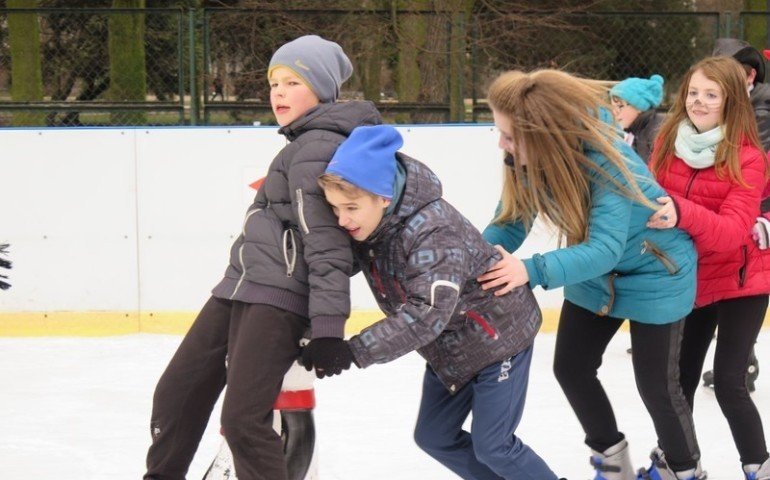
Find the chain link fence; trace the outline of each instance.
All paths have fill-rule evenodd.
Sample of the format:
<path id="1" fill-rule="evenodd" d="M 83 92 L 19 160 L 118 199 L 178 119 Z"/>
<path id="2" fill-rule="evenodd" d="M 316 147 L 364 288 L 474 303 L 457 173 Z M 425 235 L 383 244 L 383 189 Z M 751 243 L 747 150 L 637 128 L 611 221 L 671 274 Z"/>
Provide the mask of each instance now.
<path id="1" fill-rule="evenodd" d="M 557 67 L 586 77 L 615 80 L 658 73 L 666 79 L 666 92 L 673 93 L 687 67 L 712 51 L 714 40 L 723 33 L 719 13 L 670 12 L 660 13 L 607 12 L 568 14 L 467 15 L 450 12 L 348 10 L 162 9 L 60 9 L 0 10 L 0 126 L 213 125 L 272 124 L 266 68 L 273 51 L 283 43 L 304 34 L 315 33 L 340 43 L 353 61 L 356 73 L 343 87 L 342 99 L 372 99 L 390 122 L 462 122 L 491 120 L 484 99 L 488 84 L 501 70 Z M 39 60 L 34 61 L 34 49 L 39 46 Z M 41 89 L 28 88 L 38 82 Z"/>
<path id="2" fill-rule="evenodd" d="M 190 99 L 186 97 L 184 67 L 187 58 L 184 40 L 187 36 L 185 13 L 180 10 L 37 9 L 33 10 L 7 10 L 0 10 L 0 126 L 174 125 L 184 123 L 184 108 Z M 122 40 L 137 31 L 141 40 L 134 50 Z M 14 69 L 13 58 L 17 58 L 18 70 Z M 129 29 L 129 35 L 116 33 Z M 39 39 L 38 43 L 31 41 L 32 37 Z M 14 88 L 14 79 L 20 84 Z M 141 77 L 136 79 L 137 70 Z"/>

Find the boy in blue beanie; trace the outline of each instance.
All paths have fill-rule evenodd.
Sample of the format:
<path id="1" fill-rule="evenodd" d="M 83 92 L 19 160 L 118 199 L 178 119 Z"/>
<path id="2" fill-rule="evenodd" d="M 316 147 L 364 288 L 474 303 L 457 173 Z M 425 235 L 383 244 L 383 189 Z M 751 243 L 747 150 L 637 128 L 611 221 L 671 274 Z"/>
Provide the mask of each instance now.
<path id="1" fill-rule="evenodd" d="M 649 79 L 633 77 L 628 78 L 616 84 L 610 91 L 613 113 L 616 121 L 625 132 L 625 140 L 647 164 L 652 151 L 655 138 L 665 116 L 655 110 L 662 103 L 664 78 L 659 75 L 652 75 Z"/>
<path id="2" fill-rule="evenodd" d="M 268 71 L 271 105 L 282 134 L 289 141 L 272 162 L 252 206 L 247 210 L 241 234 L 232 246 L 229 265 L 179 347 L 159 381 L 155 391 L 150 428 L 152 436 L 144 479 L 183 480 L 214 406 L 226 383 L 221 422 L 239 480 L 288 480 L 288 474 L 281 438 L 273 429 L 273 406 L 285 375 L 300 353 L 299 341 L 309 329 L 313 339 L 343 338 L 345 322 L 350 313 L 349 279 L 354 265 L 349 245 L 317 182 L 338 146 L 356 126 L 381 124 L 380 116 L 371 102 L 336 103 L 341 84 L 351 76 L 352 64 L 338 44 L 310 34 L 283 45 L 273 54 Z M 324 368 L 324 360 L 319 358 L 318 366 Z"/>
<path id="3" fill-rule="evenodd" d="M 337 338 L 307 346 L 301 358 L 307 370 L 315 369 L 318 377 L 339 374 L 354 362 L 360 368 L 391 361 L 415 349 L 428 361 L 414 437 L 419 447 L 463 479 L 518 478 L 557 479 L 546 463 L 514 434 L 523 412 L 534 338 L 541 323 L 540 310 L 530 289 L 522 286 L 501 297 L 482 290 L 476 279 L 501 257 L 472 224 L 442 198 L 442 186 L 434 173 L 421 163 L 399 152 L 403 139 L 392 126 L 357 127 L 340 146 L 319 181 L 341 227 L 351 236 L 354 256 L 386 317 L 346 341 Z M 473 422 L 470 433 L 461 429 L 472 410 Z"/>

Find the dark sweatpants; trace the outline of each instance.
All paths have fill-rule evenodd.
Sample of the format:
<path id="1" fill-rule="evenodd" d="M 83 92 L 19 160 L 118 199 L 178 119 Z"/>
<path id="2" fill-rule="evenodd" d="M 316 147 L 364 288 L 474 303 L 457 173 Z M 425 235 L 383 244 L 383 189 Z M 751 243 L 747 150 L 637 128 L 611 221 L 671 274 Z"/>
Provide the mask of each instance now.
<path id="1" fill-rule="evenodd" d="M 618 428 L 612 407 L 597 375 L 606 346 L 625 320 L 611 317 L 601 317 L 566 300 L 561 313 L 556 342 L 554 364 L 555 375 L 586 434 L 586 445 L 600 453 L 625 438 Z M 630 321 L 633 368 L 638 390 L 653 422 L 660 444 L 672 469 L 678 471 L 695 468 L 700 456 L 690 410 L 679 383 L 679 363 L 680 343 L 684 325 L 683 320 L 661 326 Z"/>
<path id="2" fill-rule="evenodd" d="M 155 391 L 151 421 L 152 444 L 148 452 L 146 480 L 180 480 L 184 479 L 209 419 L 212 410 L 223 388 L 227 384 L 221 419 L 227 441 L 233 453 L 235 468 L 240 480 L 285 480 L 287 475 L 280 437 L 273 431 L 273 404 L 280 390 L 284 375 L 299 354 L 299 342 L 309 323 L 305 318 L 268 305 L 233 302 L 212 297 L 204 306 L 161 377 Z"/>
<path id="3" fill-rule="evenodd" d="M 695 392 L 699 384 L 704 361 L 713 335 L 718 325 L 717 339 L 714 360 L 714 388 L 716 397 L 721 409 L 727 420 L 743 464 L 761 464 L 768 459 L 768 453 L 761 418 L 747 388 L 747 370 L 752 350 L 762 325 L 768 305 L 768 295 L 760 295 L 720 301 L 694 310 L 686 319 L 680 364 L 682 389 L 692 409 Z"/>

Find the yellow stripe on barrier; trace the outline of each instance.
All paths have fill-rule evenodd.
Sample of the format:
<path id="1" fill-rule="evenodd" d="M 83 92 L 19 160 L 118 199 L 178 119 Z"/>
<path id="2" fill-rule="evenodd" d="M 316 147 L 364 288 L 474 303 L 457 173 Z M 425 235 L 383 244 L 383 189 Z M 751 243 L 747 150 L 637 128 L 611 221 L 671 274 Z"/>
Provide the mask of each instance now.
<path id="1" fill-rule="evenodd" d="M 78 336 L 87 337 L 119 335 L 138 333 L 171 334 L 179 335 L 186 333 L 198 312 L 143 312 L 138 314 L 134 312 L 24 312 L 22 313 L 0 313 L 0 337 Z M 380 311 L 366 310 L 357 310 L 352 313 L 345 327 L 345 335 L 354 335 L 384 317 Z M 544 309 L 541 333 L 551 333 L 556 332 L 560 309 Z M 765 319 L 763 328 L 770 327 L 770 314 Z M 629 323 L 625 322 L 621 329 L 627 331 Z"/>

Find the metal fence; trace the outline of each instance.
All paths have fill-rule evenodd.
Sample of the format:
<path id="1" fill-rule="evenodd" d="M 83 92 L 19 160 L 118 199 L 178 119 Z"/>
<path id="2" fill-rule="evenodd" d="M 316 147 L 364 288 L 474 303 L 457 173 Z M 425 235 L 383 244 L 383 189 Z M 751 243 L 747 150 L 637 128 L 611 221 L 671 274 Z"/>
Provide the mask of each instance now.
<path id="1" fill-rule="evenodd" d="M 717 13 L 672 12 L 654 13 L 615 12 L 539 15 L 523 13 L 515 16 L 465 15 L 448 12 L 286 10 L 220 9 L 34 9 L 22 10 L 0 9 L 0 126 L 29 125 L 65 126 L 94 125 L 227 125 L 272 123 L 265 72 L 272 52 L 283 43 L 302 34 L 315 33 L 340 43 L 354 62 L 355 75 L 343 88 L 342 98 L 366 98 L 374 101 L 390 122 L 461 122 L 490 120 L 484 99 L 487 83 L 501 71 L 513 68 L 557 67 L 588 77 L 614 80 L 657 73 L 667 78 L 667 92 L 672 92 L 687 67 L 710 52 L 717 37 L 730 34 L 731 19 Z M 34 98 L 20 96 L 13 86 L 12 43 L 8 25 L 25 15 L 38 26 L 40 68 L 43 90 Z M 124 23 L 141 24 L 144 59 L 143 89 L 131 98 L 119 94 L 116 63 L 121 49 L 110 48 L 111 30 Z M 738 35 L 756 17 L 766 22 L 768 13 L 741 14 Z"/>

